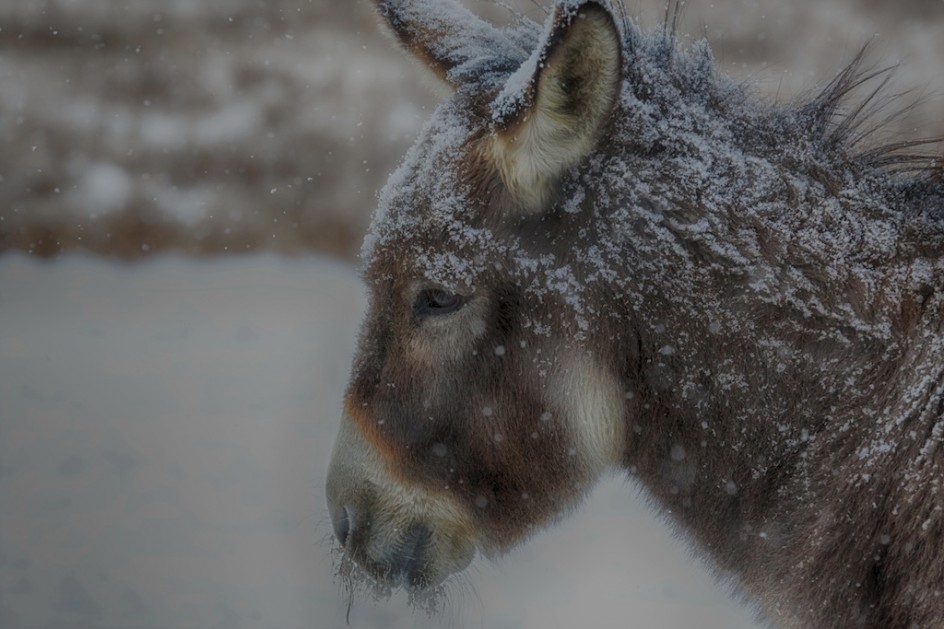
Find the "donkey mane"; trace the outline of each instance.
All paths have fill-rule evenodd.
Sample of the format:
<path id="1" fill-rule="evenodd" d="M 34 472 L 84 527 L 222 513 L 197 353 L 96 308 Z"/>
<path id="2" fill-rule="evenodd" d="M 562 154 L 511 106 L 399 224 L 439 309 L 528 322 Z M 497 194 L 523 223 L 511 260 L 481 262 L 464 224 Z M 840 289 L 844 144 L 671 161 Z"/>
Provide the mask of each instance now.
<path id="1" fill-rule="evenodd" d="M 751 83 L 737 83 L 715 72 L 713 55 L 707 40 L 700 40 L 688 52 L 682 51 L 677 30 L 684 3 L 673 0 L 667 3 L 663 30 L 648 34 L 642 32 L 620 1 L 613 5 L 620 19 L 625 48 L 630 51 L 641 45 L 652 51 L 651 60 L 666 64 L 658 78 L 670 80 L 680 94 L 714 103 L 720 108 L 728 104 L 743 108 L 745 97 L 753 98 L 747 107 L 754 110 L 761 106 L 760 115 L 753 122 L 755 131 L 767 126 L 766 133 L 779 139 L 784 131 L 818 140 L 819 148 L 845 160 L 824 159 L 825 164 L 853 160 L 863 169 L 885 169 L 934 179 L 944 177 L 944 152 L 914 150 L 944 143 L 944 135 L 905 141 L 872 142 L 886 128 L 913 108 L 915 103 L 907 102 L 910 92 L 890 94 L 889 90 L 897 65 L 876 68 L 865 65 L 872 45 L 867 42 L 847 65 L 819 91 L 795 103 L 762 107 L 750 91 Z M 492 94 L 506 86 L 508 79 L 538 47 L 543 27 L 524 14 L 494 0 L 513 14 L 513 24 L 500 29 L 505 38 L 506 46 L 496 50 L 490 38 L 473 36 L 461 53 L 462 60 L 443 78 L 459 88 L 480 94 Z M 772 114 L 775 109 L 785 109 L 794 114 L 789 121 Z M 633 73 L 633 86 L 646 85 L 638 71 Z M 534 3 L 548 14 L 547 5 Z M 857 99 L 855 93 L 870 90 Z"/>

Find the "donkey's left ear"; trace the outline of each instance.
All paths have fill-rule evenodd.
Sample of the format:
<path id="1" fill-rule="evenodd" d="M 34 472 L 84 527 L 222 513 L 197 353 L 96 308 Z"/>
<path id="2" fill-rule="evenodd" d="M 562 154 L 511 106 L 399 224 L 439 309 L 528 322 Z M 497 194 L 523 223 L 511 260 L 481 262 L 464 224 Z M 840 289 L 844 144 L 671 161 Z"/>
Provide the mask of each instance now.
<path id="1" fill-rule="evenodd" d="M 568 0 L 559 3 L 551 16 L 540 48 L 511 77 L 491 106 L 497 132 L 492 140 L 491 155 L 510 194 L 527 213 L 540 211 L 563 172 L 581 161 L 592 152 L 617 99 L 620 87 L 622 59 L 621 29 L 609 3 L 604 0 Z"/>

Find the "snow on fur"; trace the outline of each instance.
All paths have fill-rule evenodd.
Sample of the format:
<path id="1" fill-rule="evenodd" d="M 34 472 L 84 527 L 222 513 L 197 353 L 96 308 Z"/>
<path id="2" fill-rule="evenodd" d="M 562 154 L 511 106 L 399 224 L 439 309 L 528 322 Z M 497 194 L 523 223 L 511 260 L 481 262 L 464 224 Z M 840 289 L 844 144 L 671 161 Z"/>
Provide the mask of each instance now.
<path id="1" fill-rule="evenodd" d="M 520 314 L 528 331 L 591 351 L 632 340 L 638 341 L 638 370 L 652 402 L 690 442 L 681 452 L 705 451 L 744 466 L 709 481 L 732 495 L 784 501 L 779 516 L 788 519 L 840 494 L 861 497 L 874 491 L 882 506 L 879 525 L 900 512 L 927 521 L 928 540 L 941 531 L 944 346 L 944 187 L 933 169 L 892 147 L 869 147 L 869 120 L 853 97 L 863 80 L 859 59 L 821 93 L 802 103 L 786 106 L 758 102 L 745 87 L 716 74 L 707 43 L 683 51 L 665 30 L 645 35 L 628 18 L 620 23 L 624 67 L 615 110 L 593 153 L 562 176 L 554 202 L 542 215 L 509 222 L 490 216 L 502 200 L 474 183 L 475 151 L 498 132 L 502 120 L 525 105 L 531 78 L 543 62 L 538 41 L 524 57 L 516 46 L 491 44 L 487 63 L 474 73 L 468 49 L 461 53 L 462 80 L 456 93 L 440 106 L 383 192 L 362 254 L 373 278 L 392 261 L 429 283 L 467 294 L 487 277 L 499 275 L 556 317 Z M 836 539 L 853 524 L 813 514 L 802 522 L 807 553 L 800 557 L 771 554 L 781 572 L 816 575 L 838 546 L 862 554 L 854 535 Z M 725 531 L 702 533 L 723 567 L 739 570 L 759 591 L 780 591 L 764 581 L 767 569 L 719 553 L 712 545 Z M 743 540 L 792 535 L 777 528 L 788 524 L 765 520 L 744 525 Z M 436 30 L 442 14 L 419 2 L 414 17 L 421 28 Z M 795 599 L 831 596 L 811 583 L 796 583 Z M 833 469 L 850 463 L 857 471 L 837 480 Z M 901 172 L 887 165 L 916 165 L 916 173 Z M 705 514 L 721 509 L 708 499 L 702 506 Z M 594 338 L 602 330 L 621 330 L 608 339 Z M 563 13 L 587 3 L 561 2 Z M 553 32 L 552 13 L 540 42 Z M 480 47 L 476 22 L 470 46 Z M 653 483 L 663 482 L 655 465 Z M 539 33 L 534 25 L 517 32 Z"/>

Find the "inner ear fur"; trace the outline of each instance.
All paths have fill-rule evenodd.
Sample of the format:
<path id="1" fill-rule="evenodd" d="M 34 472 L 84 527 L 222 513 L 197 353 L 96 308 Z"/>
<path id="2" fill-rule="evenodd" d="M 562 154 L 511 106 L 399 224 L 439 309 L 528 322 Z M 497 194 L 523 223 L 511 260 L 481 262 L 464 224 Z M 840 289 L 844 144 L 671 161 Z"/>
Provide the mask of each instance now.
<path id="1" fill-rule="evenodd" d="M 573 3 L 559 4 L 552 17 L 552 25 L 540 51 L 509 80 L 509 85 L 522 79 L 519 73 L 534 68 L 513 106 L 499 104 L 496 115 L 496 129 L 491 146 L 491 155 L 511 196 L 525 213 L 532 214 L 543 210 L 561 175 L 591 153 L 613 109 L 619 91 L 622 63 L 621 35 L 611 11 L 597 2 L 587 1 L 574 10 Z"/>

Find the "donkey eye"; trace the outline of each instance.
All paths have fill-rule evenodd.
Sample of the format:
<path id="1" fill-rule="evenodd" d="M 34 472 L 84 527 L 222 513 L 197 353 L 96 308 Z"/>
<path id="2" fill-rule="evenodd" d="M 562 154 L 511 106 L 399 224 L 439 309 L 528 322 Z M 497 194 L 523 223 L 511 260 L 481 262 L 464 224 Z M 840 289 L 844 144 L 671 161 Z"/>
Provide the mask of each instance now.
<path id="1" fill-rule="evenodd" d="M 416 314 L 420 316 L 431 315 L 443 315 L 451 313 L 457 310 L 463 306 L 466 300 L 464 296 L 439 289 L 427 289 L 420 292 L 414 305 L 414 310 Z"/>

